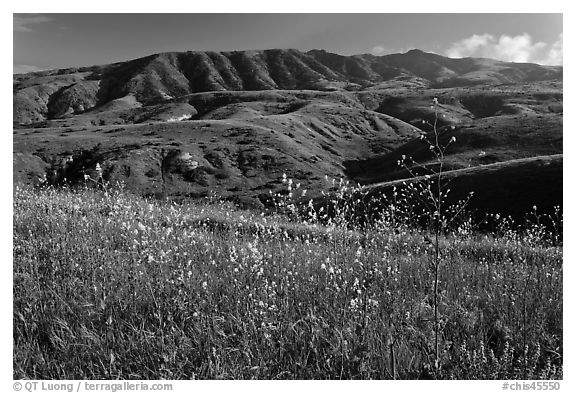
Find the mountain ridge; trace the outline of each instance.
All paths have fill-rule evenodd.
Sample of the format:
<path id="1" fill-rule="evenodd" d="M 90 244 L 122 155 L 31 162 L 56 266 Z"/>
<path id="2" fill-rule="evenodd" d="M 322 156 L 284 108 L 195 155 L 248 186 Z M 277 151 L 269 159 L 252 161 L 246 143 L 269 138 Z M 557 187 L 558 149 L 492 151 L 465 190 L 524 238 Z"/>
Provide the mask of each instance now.
<path id="1" fill-rule="evenodd" d="M 510 63 L 493 60 L 468 58 L 452 59 L 418 50 L 382 56 L 366 55 L 343 56 L 320 50 L 301 52 L 297 50 L 270 49 L 264 50 L 218 52 L 208 51 L 166 52 L 151 55 L 128 61 L 96 66 L 45 71 L 14 75 L 14 123 L 19 124 L 31 124 L 81 113 L 131 95 L 144 106 L 166 101 L 190 94 L 210 91 L 311 90 L 330 91 L 375 88 L 378 84 L 393 81 L 409 81 L 422 87 L 452 87 L 548 80 L 556 80 L 562 78 L 563 68 L 526 63 Z"/>

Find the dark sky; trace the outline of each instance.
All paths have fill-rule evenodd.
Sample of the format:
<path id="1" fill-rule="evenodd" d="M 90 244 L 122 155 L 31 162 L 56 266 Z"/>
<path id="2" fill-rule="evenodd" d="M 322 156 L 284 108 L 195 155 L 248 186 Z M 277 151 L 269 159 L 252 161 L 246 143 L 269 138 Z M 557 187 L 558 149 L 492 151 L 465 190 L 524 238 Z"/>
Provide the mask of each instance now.
<path id="1" fill-rule="evenodd" d="M 13 61 L 15 73 L 33 70 L 102 64 L 132 59 L 159 52 L 197 50 L 221 51 L 278 48 L 295 48 L 300 50 L 321 49 L 345 55 L 371 53 L 378 55 L 405 51 L 416 48 L 453 57 L 478 56 L 512 61 L 562 64 L 562 14 L 441 14 L 14 14 Z"/>

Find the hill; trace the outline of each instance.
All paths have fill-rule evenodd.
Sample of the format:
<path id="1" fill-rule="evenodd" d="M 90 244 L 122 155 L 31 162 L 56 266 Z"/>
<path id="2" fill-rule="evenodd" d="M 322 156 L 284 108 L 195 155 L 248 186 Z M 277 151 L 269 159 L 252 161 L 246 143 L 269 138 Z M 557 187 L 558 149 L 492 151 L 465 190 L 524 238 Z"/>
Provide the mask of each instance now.
<path id="1" fill-rule="evenodd" d="M 107 105 L 115 110 L 133 108 L 170 101 L 188 94 L 210 91 L 241 91 L 310 89 L 315 90 L 350 90 L 361 88 L 376 87 L 381 83 L 398 80 L 409 81 L 423 87 L 452 87 L 488 84 L 516 83 L 530 81 L 557 80 L 562 77 L 562 68 L 529 64 L 508 63 L 485 59 L 451 59 L 417 50 L 405 53 L 378 57 L 370 55 L 343 56 L 317 50 L 304 53 L 294 50 L 261 50 L 263 51 L 162 53 L 130 61 L 102 66 L 45 71 L 14 76 L 14 121 L 18 124 L 29 124 L 60 118 L 70 114 L 78 114 Z"/>
<path id="2" fill-rule="evenodd" d="M 446 206 L 465 200 L 472 191 L 474 196 L 469 200 L 467 207 L 471 212 L 481 212 L 480 220 L 484 213 L 493 214 L 505 214 L 510 216 L 517 222 L 521 222 L 536 205 L 539 212 L 552 213 L 556 206 L 562 206 L 563 179 L 562 174 L 563 158 L 562 154 L 508 160 L 501 162 L 474 166 L 462 169 L 449 170 L 443 173 L 442 178 L 443 185 L 450 191 L 444 202 Z M 423 176 L 371 184 L 365 188 L 369 196 L 384 195 L 391 197 L 395 190 L 405 188 L 406 183 L 419 182 L 426 184 Z M 435 182 L 438 176 L 432 176 L 430 181 Z"/>
<path id="3" fill-rule="evenodd" d="M 435 111 L 430 107 L 433 97 L 437 97 L 442 141 L 455 136 L 458 142 L 448 150 L 447 169 L 452 170 L 533 157 L 562 154 L 562 67 L 501 62 L 489 59 L 452 59 L 417 50 L 385 56 L 362 55 L 346 56 L 321 51 L 273 50 L 256 51 L 163 53 L 114 64 L 13 75 L 14 181 L 32 184 L 82 183 L 85 175 L 92 175 L 98 163 L 107 182 L 123 181 L 128 189 L 140 194 L 177 198 L 217 195 L 259 208 L 269 203 L 269 194 L 283 189 L 280 179 L 284 173 L 308 189 L 310 198 L 320 194 L 323 176 L 344 177 L 366 185 L 406 178 L 407 174 L 395 162 L 405 154 L 426 165 L 434 165 L 419 136 L 430 132 Z M 530 207 L 537 189 L 526 189 L 525 200 Z"/>

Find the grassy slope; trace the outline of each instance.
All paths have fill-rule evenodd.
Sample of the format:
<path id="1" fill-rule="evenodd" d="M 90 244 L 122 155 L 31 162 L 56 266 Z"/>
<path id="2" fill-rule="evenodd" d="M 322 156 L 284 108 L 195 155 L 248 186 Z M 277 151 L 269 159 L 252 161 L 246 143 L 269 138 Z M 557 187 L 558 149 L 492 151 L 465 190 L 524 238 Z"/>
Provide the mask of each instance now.
<path id="1" fill-rule="evenodd" d="M 484 87 L 466 89 L 437 89 L 418 91 L 402 88 L 359 93 L 298 91 L 228 92 L 195 93 L 168 107 L 130 109 L 132 116 L 148 116 L 142 124 L 128 124 L 37 129 L 18 129 L 14 131 L 15 180 L 34 184 L 46 174 L 46 168 L 60 168 L 68 180 L 83 179 L 82 170 L 92 170 L 98 160 L 105 168 L 105 174 L 110 181 L 124 181 L 132 191 L 146 195 L 166 193 L 175 197 L 204 196 L 212 192 L 257 206 L 266 201 L 269 190 L 276 191 L 283 172 L 295 178 L 314 192 L 325 175 L 336 177 L 345 176 L 363 184 L 368 184 L 407 177 L 408 173 L 398 167 L 397 162 L 403 154 L 423 164 L 430 164 L 431 157 L 427 145 L 416 138 L 422 131 L 411 124 L 433 116 L 428 100 L 435 95 L 439 95 L 441 122 L 445 127 L 440 139 L 444 144 L 454 135 L 458 141 L 447 150 L 446 169 L 457 169 L 520 158 L 562 153 L 562 115 L 549 110 L 561 97 L 561 88 L 551 82 L 521 86 L 502 86 L 489 90 Z M 199 165 L 195 170 L 163 173 L 163 160 L 176 152 L 188 153 Z M 525 113 L 493 113 L 489 116 L 476 118 L 470 109 L 477 114 L 486 102 L 491 102 L 493 96 L 502 97 L 498 107 L 526 107 Z M 195 120 L 180 122 L 166 122 L 167 118 L 186 115 L 186 105 L 194 110 L 188 113 Z M 70 154 L 78 163 L 70 170 L 63 170 L 62 160 Z M 80 121 L 83 117 L 97 119 L 103 114 L 88 112 L 61 122 Z M 403 110 L 390 103 L 390 97 L 399 97 Z M 399 118 L 364 108 L 373 108 Z"/>
<path id="2" fill-rule="evenodd" d="M 124 181 L 131 190 L 141 194 L 156 194 L 164 191 L 173 196 L 218 194 L 237 198 L 252 197 L 252 201 L 258 203 L 258 196 L 266 196 L 278 186 L 278 179 L 285 173 L 312 189 L 312 185 L 326 175 L 337 176 L 342 174 L 342 161 L 358 159 L 368 154 L 392 150 L 419 133 L 417 129 L 394 118 L 364 109 L 356 102 L 337 93 L 294 92 L 234 93 L 205 93 L 188 97 L 200 110 L 195 120 L 179 122 L 157 122 L 98 127 L 29 129 L 14 130 L 14 149 L 17 153 L 14 164 L 15 180 L 30 183 L 38 182 L 45 173 L 45 167 L 64 168 L 61 160 L 68 155 L 73 157 L 75 164 L 59 176 L 74 181 L 83 178 L 82 170 L 91 171 L 98 161 L 103 166 L 106 178 L 112 181 Z M 178 170 L 167 161 L 173 152 L 189 153 L 198 166 L 195 170 Z"/>
<path id="3" fill-rule="evenodd" d="M 538 156 L 495 163 L 454 170 L 445 171 L 442 178 L 444 190 L 449 189 L 451 193 L 445 199 L 446 203 L 454 203 L 465 200 L 470 192 L 474 193 L 468 204 L 468 209 L 480 212 L 480 217 L 484 214 L 497 214 L 510 215 L 516 220 L 520 219 L 536 205 L 541 213 L 551 214 L 557 206 L 563 206 L 563 154 L 556 155 Z M 402 189 L 408 183 L 435 184 L 437 176 L 433 176 L 428 180 L 421 176 L 414 178 L 407 178 L 368 185 L 365 189 L 370 195 L 383 194 L 390 196 L 396 188 Z"/>
<path id="4" fill-rule="evenodd" d="M 433 376 L 430 250 L 419 232 L 385 223 L 363 233 L 261 216 L 226 205 L 170 204 L 123 194 L 107 196 L 89 191 L 15 189 L 14 202 L 14 377 L 39 379 L 260 378 L 557 378 L 562 376 L 562 248 L 543 244 L 539 227 L 517 237 L 504 230 L 495 235 L 477 235 L 463 228 L 457 237 L 442 237 L 441 299 L 442 334 L 441 371 Z M 395 164 L 402 153 L 428 163 L 427 147 L 410 140 L 421 132 L 412 126 L 434 118 L 431 97 L 439 97 L 445 139 L 458 138 L 447 159 L 455 197 L 472 188 L 479 208 L 506 212 L 556 204 L 562 193 L 562 137 L 562 82 L 551 82 L 429 89 L 446 86 L 558 78 L 562 70 L 531 65 L 449 60 L 416 52 L 392 57 L 357 56 L 347 58 L 322 52 L 271 51 L 259 52 L 164 54 L 103 67 L 15 76 L 15 122 L 48 122 L 48 128 L 14 130 L 14 182 L 35 184 L 46 175 L 79 182 L 101 162 L 106 179 L 123 181 L 129 190 L 148 195 L 201 196 L 211 192 L 240 199 L 262 195 L 285 187 L 278 179 L 285 172 L 315 195 L 324 175 L 345 176 L 368 183 L 407 177 Z M 311 89 L 331 90 L 203 92 L 209 90 Z M 193 121 L 166 122 L 184 116 L 192 116 Z"/>
<path id="5" fill-rule="evenodd" d="M 453 137 L 456 143 L 450 143 L 445 153 L 444 168 L 454 179 L 450 185 L 453 201 L 464 198 L 469 191 L 476 192 L 470 204 L 481 212 L 496 212 L 520 217 L 535 204 L 549 213 L 555 205 L 562 205 L 562 167 L 563 135 L 562 116 L 555 112 L 556 106 L 562 107 L 561 91 L 555 81 L 541 83 L 498 86 L 489 88 L 484 86 L 465 89 L 436 89 L 421 91 L 376 91 L 359 93 L 359 99 L 368 107 L 373 107 L 380 102 L 377 110 L 397 117 L 408 123 L 420 124 L 423 129 L 430 129 L 435 117 L 434 109 L 429 105 L 435 95 L 439 99 L 438 111 L 439 143 L 445 147 Z M 414 139 L 391 152 L 360 160 L 345 162 L 347 176 L 360 183 L 384 191 L 391 188 L 379 183 L 399 184 L 395 180 L 405 181 L 415 174 L 430 174 L 429 169 L 438 169 L 438 163 L 425 140 Z M 404 159 L 410 170 L 397 164 Z M 431 130 L 426 139 L 434 140 Z M 470 171 L 458 171 L 467 167 Z M 423 118 L 428 124 L 422 124 Z"/>
<path id="6" fill-rule="evenodd" d="M 175 204 L 145 200 L 125 194 L 59 190 L 35 191 L 15 188 L 14 201 L 14 379 L 127 379 L 256 378 L 263 379 L 378 378 L 546 379 L 562 377 L 562 248 L 540 245 L 537 236 L 480 236 L 461 232 L 458 237 L 442 238 L 444 264 L 441 270 L 440 313 L 442 320 L 441 371 L 434 375 L 432 345 L 430 249 L 416 231 L 385 226 L 366 232 L 362 236 L 330 227 L 310 226 L 235 210 L 226 205 Z"/>
<path id="7" fill-rule="evenodd" d="M 458 141 L 447 150 L 447 164 L 450 169 L 456 169 L 484 164 L 534 156 L 563 153 L 562 136 L 562 85 L 557 82 L 539 82 L 539 83 L 447 89 L 403 89 L 369 90 L 358 93 L 358 98 L 366 107 L 392 116 L 430 132 L 436 116 L 431 105 L 433 97 L 438 97 L 438 127 L 441 131 L 440 143 L 444 146 L 453 135 Z M 348 175 L 355 180 L 365 184 L 407 177 L 406 172 L 399 169 L 396 163 L 403 154 L 422 164 L 428 163 L 434 159 L 425 142 L 413 139 L 394 151 L 356 161 L 345 162 Z"/>

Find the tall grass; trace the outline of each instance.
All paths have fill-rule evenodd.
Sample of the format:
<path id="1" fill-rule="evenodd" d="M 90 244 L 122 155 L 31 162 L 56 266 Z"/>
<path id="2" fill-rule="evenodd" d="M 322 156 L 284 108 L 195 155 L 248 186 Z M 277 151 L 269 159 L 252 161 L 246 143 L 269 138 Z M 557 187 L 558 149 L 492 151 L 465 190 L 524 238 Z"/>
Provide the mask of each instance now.
<path id="1" fill-rule="evenodd" d="M 14 188 L 14 378 L 53 379 L 193 379 L 197 378 L 278 379 L 413 379 L 417 378 L 462 379 L 541 379 L 562 378 L 563 351 L 562 328 L 562 246 L 548 242 L 542 232 L 534 230 L 530 238 L 507 229 L 489 234 L 477 232 L 462 224 L 459 229 L 438 235 L 443 252 L 443 266 L 436 279 L 428 264 L 436 249 L 423 240 L 423 230 L 410 227 L 390 208 L 372 225 L 346 225 L 346 214 L 327 216 L 313 207 L 287 217 L 238 210 L 228 204 L 175 203 L 148 200 L 117 191 Z M 436 329 L 434 324 L 433 282 L 438 281 Z"/>

